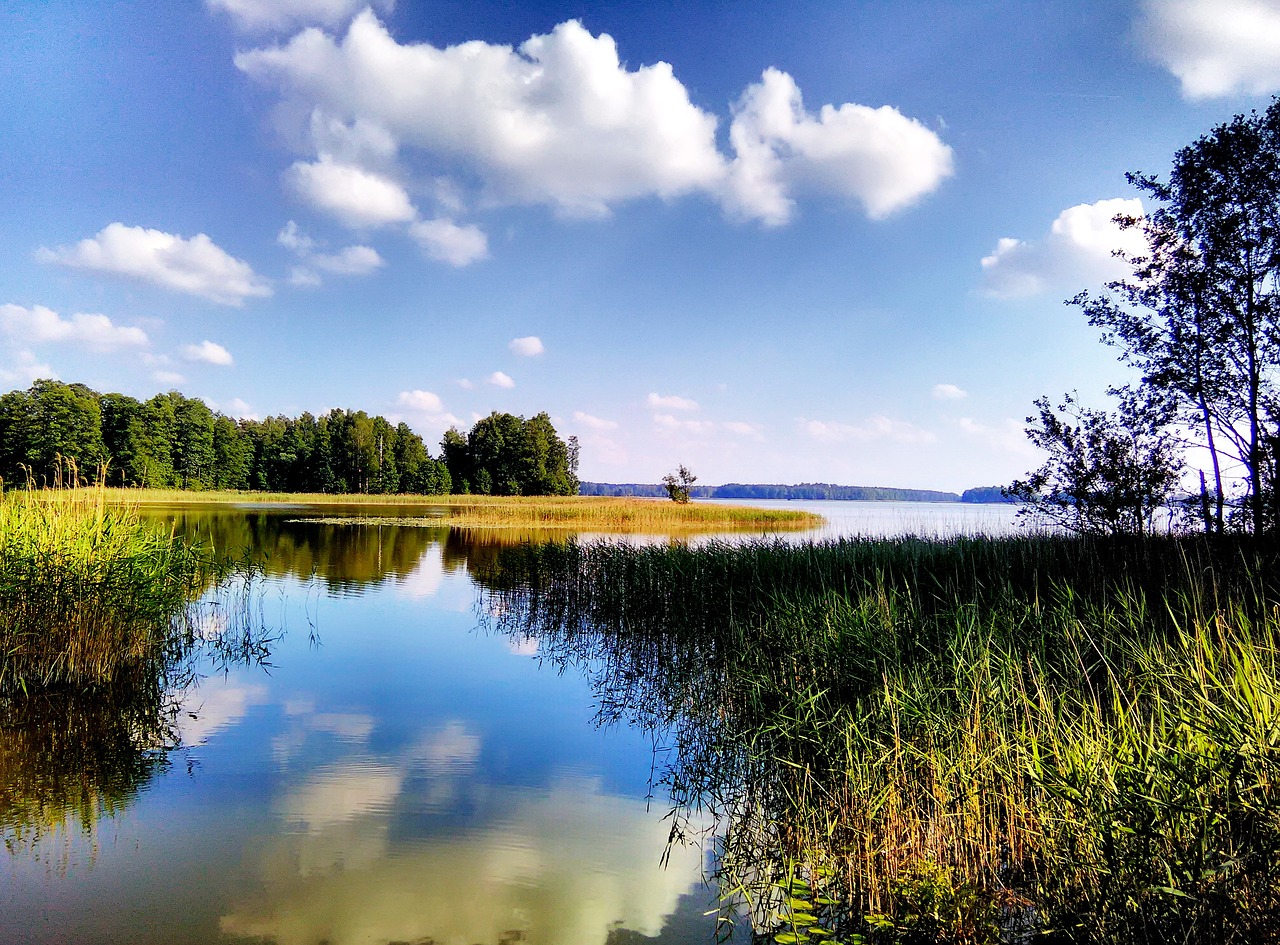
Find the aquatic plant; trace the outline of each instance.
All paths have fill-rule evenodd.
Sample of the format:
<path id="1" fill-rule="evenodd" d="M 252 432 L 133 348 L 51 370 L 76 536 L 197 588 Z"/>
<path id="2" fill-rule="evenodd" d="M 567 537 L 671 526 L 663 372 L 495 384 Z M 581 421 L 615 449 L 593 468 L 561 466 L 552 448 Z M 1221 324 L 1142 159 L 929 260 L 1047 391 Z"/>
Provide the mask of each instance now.
<path id="1" fill-rule="evenodd" d="M 496 623 L 508 633 L 535 637 L 545 658 L 581 666 L 594 678 L 604 723 L 623 716 L 661 732 L 671 748 L 662 781 L 674 800 L 673 838 L 682 835 L 683 813 L 709 809 L 720 816 L 715 848 L 728 919 L 744 907 L 758 933 L 773 941 L 1001 942 L 1031 939 L 1067 942 L 1270 941 L 1280 932 L 1280 614 L 1275 559 L 1246 541 L 1205 539 L 1091 540 L 1038 536 L 1025 538 L 831 542 L 823 544 L 635 548 L 605 543 L 528 548 L 499 555 L 485 581 L 499 600 Z M 795 877 L 840 907 L 795 915 Z"/>
<path id="2" fill-rule="evenodd" d="M 187 604 L 206 588 L 220 567 L 209 554 L 140 519 L 133 508 L 106 503 L 102 488 L 70 488 L 54 490 L 10 490 L 0 500 L 0 695 L 64 686 L 83 687 L 107 684 L 136 666 L 162 657 L 182 636 Z"/>

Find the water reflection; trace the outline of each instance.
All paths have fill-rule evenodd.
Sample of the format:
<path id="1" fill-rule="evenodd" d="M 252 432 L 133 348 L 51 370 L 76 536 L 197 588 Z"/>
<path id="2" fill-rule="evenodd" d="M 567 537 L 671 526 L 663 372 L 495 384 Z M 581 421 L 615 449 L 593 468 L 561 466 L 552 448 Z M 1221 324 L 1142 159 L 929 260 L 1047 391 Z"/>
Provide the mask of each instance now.
<path id="1" fill-rule="evenodd" d="M 409 766 L 322 771 L 290 793 L 282 815 L 306 827 L 277 837 L 259 854 L 257 866 L 263 887 L 221 920 L 223 931 L 289 945 L 370 942 L 497 943 L 518 941 L 541 945 L 603 945 L 614 930 L 622 928 L 655 937 L 687 889 L 700 876 L 701 854 L 695 847 L 680 851 L 666 870 L 653 869 L 666 848 L 667 832 L 642 801 L 608 794 L 597 781 L 563 778 L 544 788 L 496 787 L 468 777 L 459 787 L 477 808 L 464 829 L 433 839 L 396 844 L 393 808 L 437 809 L 439 797 L 429 772 Z"/>
<path id="2" fill-rule="evenodd" d="M 57 689 L 29 695 L 17 693 L 0 699 L 0 835 L 9 851 L 42 860 L 61 871 L 70 866 L 77 836 L 89 837 L 88 853 L 93 854 L 100 823 L 125 811 L 152 780 L 170 767 L 173 749 L 200 743 L 244 714 L 247 704 L 265 695 L 261 686 L 215 688 L 210 698 L 201 698 L 201 673 L 227 670 L 233 665 L 267 661 L 275 634 L 253 614 L 253 575 L 246 572 L 179 617 L 184 629 L 158 657 L 135 664 L 108 684 L 85 691 Z"/>

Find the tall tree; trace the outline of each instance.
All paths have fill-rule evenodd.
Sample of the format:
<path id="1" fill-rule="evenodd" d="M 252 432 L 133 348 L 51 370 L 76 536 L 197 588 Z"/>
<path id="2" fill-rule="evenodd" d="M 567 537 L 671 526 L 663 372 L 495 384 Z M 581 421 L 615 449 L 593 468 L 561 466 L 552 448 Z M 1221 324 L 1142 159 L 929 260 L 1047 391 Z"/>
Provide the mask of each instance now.
<path id="1" fill-rule="evenodd" d="M 1110 283 L 1106 295 L 1082 294 L 1072 300 L 1121 352 L 1121 358 L 1142 371 L 1144 383 L 1174 400 L 1184 423 L 1196 431 L 1210 459 L 1213 492 L 1202 486 L 1205 528 L 1214 531 L 1224 528 L 1228 466 L 1241 469 L 1239 516 L 1244 527 L 1259 531 L 1276 528 L 1275 490 L 1280 449 L 1280 99 L 1261 114 L 1239 115 L 1177 152 L 1167 183 L 1145 173 L 1126 176 L 1154 205 L 1144 218 L 1117 217 L 1121 227 L 1141 229 L 1149 249 L 1129 258 L 1132 277 Z"/>

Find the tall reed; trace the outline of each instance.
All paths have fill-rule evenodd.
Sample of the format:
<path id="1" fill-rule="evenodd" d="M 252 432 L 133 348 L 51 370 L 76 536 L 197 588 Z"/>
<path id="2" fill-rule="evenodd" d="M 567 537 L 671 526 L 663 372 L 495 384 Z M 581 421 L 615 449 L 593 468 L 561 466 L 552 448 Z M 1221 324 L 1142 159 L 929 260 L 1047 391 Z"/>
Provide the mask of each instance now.
<path id="1" fill-rule="evenodd" d="M 605 721 L 623 715 L 667 733 L 673 748 L 664 779 L 681 811 L 710 807 L 720 815 L 719 866 L 723 889 L 747 904 L 757 931 L 774 941 L 991 942 L 1031 939 L 1068 942 L 1274 941 L 1280 938 L 1280 611 L 1280 572 L 1269 552 L 1244 543 L 1203 540 L 1091 541 L 1043 537 L 997 539 L 649 548 L 573 544 L 507 553 L 487 576 L 504 630 L 538 638 L 541 652 L 591 672 Z"/>
<path id="2" fill-rule="evenodd" d="M 62 686 L 83 687 L 107 684 L 134 666 L 160 656 L 180 632 L 186 605 L 205 588 L 216 567 L 208 554 L 139 519 L 135 509 L 107 503 L 101 488 L 71 488 L 47 491 L 11 490 L 0 499 L 0 695 Z"/>

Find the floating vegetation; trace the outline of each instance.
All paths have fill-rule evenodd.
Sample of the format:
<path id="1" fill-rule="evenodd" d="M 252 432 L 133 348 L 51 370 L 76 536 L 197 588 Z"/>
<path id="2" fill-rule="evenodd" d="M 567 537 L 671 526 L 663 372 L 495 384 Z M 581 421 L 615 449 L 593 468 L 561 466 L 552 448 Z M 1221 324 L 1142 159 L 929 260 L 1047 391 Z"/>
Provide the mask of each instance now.
<path id="1" fill-rule="evenodd" d="M 746 915 L 761 942 L 1277 942 L 1280 928 L 1280 560 L 1246 541 L 1197 539 L 1097 540 L 1036 536 L 1010 539 L 853 540 L 798 546 L 766 541 L 745 546 L 635 547 L 593 542 L 506 550 L 483 577 L 493 599 L 484 608 L 503 632 L 535 640 L 544 659 L 584 668 L 598 693 L 601 723 L 627 718 L 663 734 L 664 785 L 674 799 L 673 840 L 684 835 L 691 813 L 710 810 L 719 817 L 715 843 L 725 922 Z"/>

